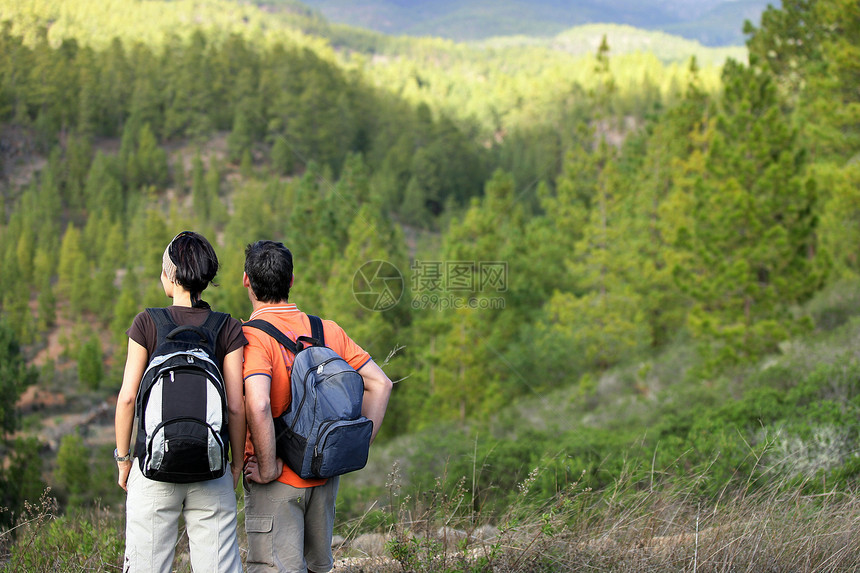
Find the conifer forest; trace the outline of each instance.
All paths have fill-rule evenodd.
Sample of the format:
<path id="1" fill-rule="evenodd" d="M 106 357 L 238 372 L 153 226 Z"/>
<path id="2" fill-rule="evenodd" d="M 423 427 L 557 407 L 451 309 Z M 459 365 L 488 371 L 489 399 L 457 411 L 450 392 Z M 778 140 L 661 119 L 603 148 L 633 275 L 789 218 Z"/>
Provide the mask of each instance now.
<path id="1" fill-rule="evenodd" d="M 203 294 L 212 307 L 247 321 L 252 309 L 242 282 L 245 245 L 262 238 L 284 241 L 296 259 L 292 299 L 302 310 L 337 321 L 396 382 L 388 411 L 367 469 L 342 479 L 336 531 L 348 541 L 368 532 L 382 534 L 395 571 L 703 570 L 836 571 L 860 568 L 856 494 L 860 479 L 860 6 L 856 0 L 784 0 L 744 26 L 745 47 L 712 48 L 651 32 L 653 50 L 629 49 L 624 26 L 574 28 L 551 41 L 505 38 L 469 42 L 387 35 L 327 21 L 297 1 L 0 0 L 0 457 L 0 567 L 10 571 L 121 570 L 124 496 L 114 476 L 113 407 L 120 386 L 131 319 L 146 306 L 168 306 L 159 278 L 164 247 L 180 230 L 196 230 L 211 240 L 221 264 L 216 284 Z M 441 548 L 403 524 L 411 520 L 470 531 L 483 524 L 524 535 L 519 558 L 505 553 L 508 541 L 479 557 L 432 561 Z M 738 550 L 731 563 L 706 560 L 704 528 L 750 527 L 764 508 L 796 508 L 773 519 L 789 525 L 759 538 L 796 540 L 806 526 L 814 547 L 787 541 L 782 549 Z M 670 533 L 697 534 L 695 558 L 687 537 L 665 555 L 646 543 L 637 566 L 596 543 L 655 536 L 671 521 Z M 729 506 L 739 514 L 705 524 Z"/>

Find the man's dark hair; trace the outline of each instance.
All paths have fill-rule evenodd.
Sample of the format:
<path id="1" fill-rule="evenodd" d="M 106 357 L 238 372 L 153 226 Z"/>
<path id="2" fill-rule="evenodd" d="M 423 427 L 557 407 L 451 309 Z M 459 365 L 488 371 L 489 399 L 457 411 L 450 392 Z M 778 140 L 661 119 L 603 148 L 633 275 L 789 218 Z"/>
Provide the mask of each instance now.
<path id="1" fill-rule="evenodd" d="M 287 302 L 293 277 L 293 261 L 292 254 L 289 249 L 279 242 L 264 240 L 247 245 L 245 252 L 245 265 L 244 270 L 247 275 L 255 297 L 261 302 L 270 303 Z"/>
<path id="2" fill-rule="evenodd" d="M 181 285 L 191 293 L 192 301 L 199 299 L 200 293 L 208 287 L 217 274 L 219 266 L 217 256 L 213 248 L 206 238 L 196 232 L 186 231 L 177 235 L 170 244 L 168 254 L 171 260 L 176 266 L 176 273 L 175 282 Z"/>

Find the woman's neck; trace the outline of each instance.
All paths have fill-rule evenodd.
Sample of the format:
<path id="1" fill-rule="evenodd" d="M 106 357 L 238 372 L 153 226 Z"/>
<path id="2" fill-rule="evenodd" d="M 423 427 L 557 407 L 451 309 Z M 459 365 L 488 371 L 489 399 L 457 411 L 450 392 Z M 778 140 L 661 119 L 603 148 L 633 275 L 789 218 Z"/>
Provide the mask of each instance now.
<path id="1" fill-rule="evenodd" d="M 192 307 L 193 305 L 191 298 L 191 293 L 185 289 L 179 288 L 175 288 L 173 294 L 173 305 L 176 306 L 188 307 Z"/>

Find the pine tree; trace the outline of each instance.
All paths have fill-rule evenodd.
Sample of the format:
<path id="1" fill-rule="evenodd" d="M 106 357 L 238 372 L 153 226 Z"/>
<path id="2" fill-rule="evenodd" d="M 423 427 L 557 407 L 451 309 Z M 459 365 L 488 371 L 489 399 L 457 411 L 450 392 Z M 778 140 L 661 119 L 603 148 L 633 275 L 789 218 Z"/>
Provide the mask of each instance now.
<path id="1" fill-rule="evenodd" d="M 69 307 L 70 315 L 75 318 L 80 318 L 85 310 L 89 309 L 91 302 L 91 295 L 90 290 L 92 279 L 92 271 L 90 263 L 84 257 L 79 257 L 75 261 L 70 287 L 68 292 L 69 300 Z"/>
<path id="2" fill-rule="evenodd" d="M 427 202 L 425 192 L 417 178 L 411 177 L 403 195 L 403 201 L 398 210 L 404 221 L 405 222 L 423 228 L 432 228 L 432 215 L 427 207 Z"/>
<path id="3" fill-rule="evenodd" d="M 178 197 L 184 197 L 188 189 L 187 176 L 183 159 L 180 155 L 174 161 L 172 165 L 171 171 L 174 187 Z"/>
<path id="4" fill-rule="evenodd" d="M 208 206 L 209 223 L 219 226 L 225 224 L 229 217 L 226 205 L 222 201 L 221 193 L 222 181 L 222 167 L 214 157 L 210 159 L 209 168 L 204 177 L 205 195 Z"/>
<path id="5" fill-rule="evenodd" d="M 232 130 L 227 139 L 229 162 L 238 163 L 241 159 L 245 152 L 249 152 L 254 139 L 254 133 L 251 118 L 255 112 L 252 107 L 256 107 L 255 103 L 250 100 L 243 100 L 235 111 Z"/>
<path id="6" fill-rule="evenodd" d="M 24 45 L 21 35 L 12 35 L 12 23 L 5 23 L 0 29 L 0 53 L 4 54 L 3 60 L 0 64 L 0 116 L 4 121 L 13 120 L 20 124 L 26 115 L 23 94 L 24 75 L 32 66 L 30 62 L 32 54 L 29 48 Z"/>
<path id="7" fill-rule="evenodd" d="M 218 103 L 213 111 L 216 128 L 223 130 L 230 128 L 236 112 L 243 102 L 255 98 L 258 90 L 261 60 L 255 47 L 249 44 L 241 34 L 233 33 L 217 46 L 211 56 L 213 63 L 213 80 L 212 85 L 213 97 Z M 251 109 L 259 114 L 260 108 L 258 101 Z"/>
<path id="8" fill-rule="evenodd" d="M 46 247 L 51 246 L 55 252 L 59 240 L 58 228 L 63 212 L 63 202 L 60 194 L 59 185 L 52 170 L 47 168 L 38 182 L 32 181 L 27 191 L 22 197 L 19 212 L 29 214 L 29 218 L 36 233 L 37 245 Z"/>
<path id="9" fill-rule="evenodd" d="M 87 174 L 84 190 L 85 203 L 90 217 L 104 213 L 112 220 L 124 220 L 126 203 L 125 195 L 115 158 L 98 151 Z"/>
<path id="10" fill-rule="evenodd" d="M 82 505 L 86 500 L 90 491 L 91 469 L 89 451 L 80 435 L 76 434 L 68 434 L 62 437 L 57 454 L 57 468 L 55 474 L 58 483 L 69 495 L 69 505 L 73 507 Z"/>
<path id="11" fill-rule="evenodd" d="M 15 254 L 17 259 L 18 279 L 26 284 L 31 284 L 34 276 L 34 261 L 36 245 L 35 238 L 35 234 L 32 226 L 29 221 L 25 219 L 22 223 L 19 233 Z"/>
<path id="12" fill-rule="evenodd" d="M 149 306 L 156 306 L 163 301 L 163 294 L 159 278 L 162 270 L 162 257 L 164 249 L 174 235 L 168 229 L 166 220 L 150 196 L 149 201 L 141 204 L 131 218 L 132 225 L 128 232 L 127 244 L 129 248 L 128 259 L 135 274 L 143 285 L 153 284 L 152 289 L 150 293 L 143 292 L 143 304 L 153 303 Z M 138 299 L 139 307 L 143 306 L 140 299 Z"/>
<path id="13" fill-rule="evenodd" d="M 146 122 L 139 132 L 136 158 L 137 162 L 137 171 L 140 183 L 154 186 L 161 189 L 168 183 L 168 169 L 166 152 L 159 147 L 150 125 Z"/>
<path id="14" fill-rule="evenodd" d="M 439 409 L 433 410 L 444 418 L 463 422 L 473 416 L 483 418 L 500 406 L 504 396 L 509 398 L 528 391 L 530 382 L 519 377 L 509 368 L 510 356 L 518 353 L 520 330 L 534 320 L 535 299 L 554 287 L 548 283 L 557 276 L 546 268 L 546 261 L 558 256 L 554 243 L 535 242 L 542 237 L 539 227 L 530 225 L 523 207 L 517 199 L 513 178 L 508 174 L 496 172 L 486 186 L 484 199 L 474 199 L 462 218 L 453 221 L 444 236 L 441 256 L 436 260 L 414 261 L 410 278 L 413 295 L 414 323 L 412 344 L 421 348 L 434 348 L 419 355 L 425 370 L 416 376 L 418 385 L 426 383 L 432 387 L 427 400 Z"/>
<path id="15" fill-rule="evenodd" d="M 343 256 L 335 259 L 321 297 L 321 314 L 338 322 L 352 338 L 380 362 L 398 345 L 398 333 L 405 315 L 402 311 L 398 312 L 396 301 L 402 298 L 404 286 L 394 269 L 403 269 L 406 264 L 405 254 L 398 249 L 404 242 L 398 231 L 371 206 L 367 205 L 361 208 L 349 227 L 348 240 Z M 311 292 L 315 283 L 312 278 L 297 271 L 296 301 L 303 301 L 306 294 Z M 301 269 L 302 259 L 296 258 L 297 269 Z M 365 285 L 362 276 L 366 277 L 371 283 Z M 310 306 L 302 302 L 302 307 Z M 366 275 L 357 275 L 363 271 Z"/>
<path id="16" fill-rule="evenodd" d="M 78 356 L 78 379 L 91 390 L 97 390 L 104 376 L 103 367 L 103 358 L 101 345 L 97 337 L 91 335 L 81 347 Z"/>
<path id="17" fill-rule="evenodd" d="M 814 156 L 845 159 L 855 154 L 860 147 L 860 140 L 855 129 L 860 117 L 860 99 L 855 90 L 858 73 L 858 26 L 860 22 L 860 10 L 855 2 L 848 0 L 792 0 L 784 2 L 780 8 L 770 7 L 762 14 L 761 24 L 757 29 L 749 23 L 744 30 L 749 36 L 750 64 L 771 74 L 788 108 L 793 110 L 804 142 Z"/>
<path id="18" fill-rule="evenodd" d="M 130 102 L 129 107 L 121 119 L 121 127 L 126 121 L 136 127 L 149 124 L 154 133 L 164 137 L 164 109 L 166 94 L 166 85 L 169 80 L 165 76 L 164 72 L 160 67 L 160 63 L 149 47 L 138 44 L 133 47 L 132 57 L 135 61 L 131 94 L 123 101 Z M 120 134 L 125 130 L 119 129 Z"/>
<path id="19" fill-rule="evenodd" d="M 19 340 L 10 324 L 8 317 L 0 315 L 0 432 L 4 437 L 17 430 L 19 417 L 15 406 L 20 395 L 28 385 L 36 380 L 31 369 L 27 367 L 25 359 L 21 349 Z"/>
<path id="20" fill-rule="evenodd" d="M 129 102 L 133 110 L 140 107 L 138 99 L 144 91 L 141 87 L 139 80 L 141 68 L 140 62 L 146 61 L 146 58 L 138 58 L 138 64 L 134 70 L 120 38 L 114 38 L 111 42 L 109 47 L 100 53 L 100 61 L 98 66 L 99 80 L 97 95 L 99 100 L 100 120 L 100 127 L 99 132 L 109 136 L 116 136 L 122 133 L 124 122 L 128 114 Z M 142 50 L 147 50 L 141 44 L 137 44 L 134 49 L 138 53 Z M 149 60 L 153 59 L 150 55 Z"/>
<path id="21" fill-rule="evenodd" d="M 637 293 L 650 327 L 650 337 L 654 346 L 665 346 L 685 324 L 690 306 L 690 299 L 682 293 L 673 277 L 673 268 L 687 266 L 685 252 L 677 247 L 679 231 L 691 227 L 694 189 L 688 173 L 696 173 L 709 139 L 708 128 L 709 100 L 700 85 L 696 60 L 692 57 L 688 68 L 689 80 L 683 98 L 658 118 L 644 137 L 641 161 L 630 176 L 633 180 L 628 185 L 635 191 L 632 196 L 632 213 L 624 228 L 630 250 L 638 255 L 638 275 L 630 283 Z"/>
<path id="22" fill-rule="evenodd" d="M 833 257 L 833 278 L 848 278 L 860 275 L 860 254 L 857 249 L 860 244 L 860 165 L 852 162 L 841 168 L 829 163 L 812 166 L 810 177 L 817 182 L 820 189 L 826 190 L 820 223 L 820 236 L 823 255 Z"/>
<path id="23" fill-rule="evenodd" d="M 52 285 L 48 282 L 41 284 L 37 298 L 37 306 L 38 320 L 37 327 L 40 332 L 44 332 L 53 327 L 56 323 L 56 298 L 54 294 Z"/>
<path id="24" fill-rule="evenodd" d="M 55 268 L 54 257 L 46 250 L 41 248 L 37 250 L 34 264 L 35 270 L 34 283 L 37 287 L 39 292 L 37 300 L 38 330 L 43 332 L 54 326 L 56 319 L 56 299 L 52 282 L 52 278 Z"/>
<path id="25" fill-rule="evenodd" d="M 581 127 L 584 136 L 579 145 L 567 152 L 561 174 L 556 181 L 554 193 L 546 186 L 539 195 L 542 208 L 558 230 L 559 239 L 571 250 L 580 239 L 587 221 L 594 197 L 597 193 L 597 183 L 601 167 L 598 156 L 591 149 L 592 130 Z"/>
<path id="26" fill-rule="evenodd" d="M 67 140 L 64 161 L 66 195 L 69 201 L 70 206 L 77 209 L 82 209 L 85 205 L 84 185 L 93 159 L 92 145 L 88 137 L 71 135 Z"/>
<path id="27" fill-rule="evenodd" d="M 120 291 L 113 309 L 110 329 L 114 342 L 120 348 L 127 344 L 126 330 L 130 327 L 134 318 L 141 309 L 141 289 L 137 275 L 133 270 L 129 270 L 124 275 Z"/>
<path id="28" fill-rule="evenodd" d="M 121 139 L 119 154 L 119 161 L 125 187 L 130 190 L 134 191 L 138 190 L 143 180 L 139 168 L 139 162 L 137 158 L 137 143 L 139 139 L 139 132 L 141 127 L 137 121 L 129 121 L 124 126 Z"/>
<path id="29" fill-rule="evenodd" d="M 77 228 L 73 225 L 69 225 L 62 239 L 58 265 L 58 276 L 57 291 L 60 297 L 68 300 L 75 278 L 75 270 L 78 265 L 78 261 L 84 260 L 84 255 L 81 243 L 81 235 Z"/>
<path id="30" fill-rule="evenodd" d="M 86 136 L 93 136 L 101 127 L 101 111 L 99 107 L 99 73 L 97 68 L 96 55 L 90 47 L 82 49 L 78 59 L 80 93 L 79 98 L 77 117 L 77 133 Z"/>
<path id="31" fill-rule="evenodd" d="M 294 156 L 292 150 L 286 140 L 283 136 L 275 136 L 270 155 L 271 166 L 274 173 L 280 175 L 288 175 L 293 173 Z"/>
<path id="32" fill-rule="evenodd" d="M 642 301 L 632 286 L 639 276 L 639 264 L 630 240 L 626 236 L 633 199 L 631 188 L 618 173 L 613 153 L 603 140 L 596 154 L 600 171 L 587 222 L 583 227 L 582 238 L 576 245 L 572 257 L 566 261 L 576 281 L 575 293 L 556 293 L 547 306 L 554 335 L 571 341 L 572 354 L 588 369 L 606 369 L 651 343 L 644 315 Z"/>
<path id="33" fill-rule="evenodd" d="M 211 215 L 211 199 L 209 195 L 209 186 L 206 180 L 206 173 L 199 150 L 192 159 L 192 187 L 191 191 L 192 201 L 192 207 L 195 214 L 201 222 L 209 222 Z"/>
<path id="34" fill-rule="evenodd" d="M 185 136 L 195 139 L 201 139 L 210 133 L 213 127 L 213 121 L 209 111 L 215 107 L 212 90 L 213 72 L 208 48 L 209 42 L 204 33 L 198 29 L 193 32 L 187 44 L 182 44 L 178 38 L 168 39 L 162 58 L 163 69 L 167 70 L 166 107 L 164 118 L 164 136 L 168 138 Z"/>
<path id="35" fill-rule="evenodd" d="M 110 304 L 105 304 L 105 301 L 113 301 L 117 299 L 118 291 L 114 284 L 116 273 L 113 268 L 102 266 L 95 272 L 88 292 L 87 309 L 100 319 L 104 324 L 108 324 L 112 317 L 113 309 Z"/>
<path id="36" fill-rule="evenodd" d="M 817 247 L 816 190 L 813 182 L 803 177 L 803 154 L 796 144 L 796 133 L 782 118 L 779 100 L 769 77 L 730 61 L 724 71 L 724 92 L 722 110 L 716 119 L 704 162 L 697 165 L 698 175 L 693 178 L 694 202 L 691 227 L 680 236 L 689 258 L 685 267 L 675 266 L 675 277 L 696 303 L 689 320 L 694 333 L 706 342 L 711 363 L 725 365 L 754 358 L 775 350 L 778 343 L 790 337 L 801 325 L 790 314 L 791 305 L 806 301 L 823 283 L 822 259 L 813 257 Z"/>

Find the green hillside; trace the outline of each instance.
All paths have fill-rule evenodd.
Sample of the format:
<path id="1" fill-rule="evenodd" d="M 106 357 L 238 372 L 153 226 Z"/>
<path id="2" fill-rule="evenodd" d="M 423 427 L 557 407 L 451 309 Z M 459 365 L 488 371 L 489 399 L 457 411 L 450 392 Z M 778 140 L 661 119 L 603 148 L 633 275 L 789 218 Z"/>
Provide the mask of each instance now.
<path id="1" fill-rule="evenodd" d="M 728 57 L 744 62 L 747 52 L 743 47 L 711 48 L 703 46 L 697 42 L 659 32 L 648 31 L 627 26 L 604 24 L 590 24 L 566 30 L 551 38 L 544 38 L 519 36 L 494 38 L 475 44 L 479 46 L 492 47 L 539 46 L 578 56 L 596 53 L 604 36 L 615 55 L 637 53 L 651 53 L 664 63 L 685 62 L 694 55 L 701 64 L 721 66 Z"/>
<path id="2" fill-rule="evenodd" d="M 72 2 L 25 0 L 1 0 L 0 5 L 0 21 L 10 21 L 12 33 L 20 36 L 31 45 L 44 30 L 50 43 L 55 46 L 65 39 L 73 39 L 79 43 L 102 49 L 110 45 L 115 37 L 128 44 L 139 42 L 151 46 L 159 46 L 173 38 L 187 39 L 196 31 L 204 31 L 212 41 L 221 41 L 233 34 L 241 34 L 245 39 L 257 43 L 286 42 L 312 46 L 316 51 L 323 51 L 329 23 L 297 1 L 287 0 L 260 7 L 250 3 L 227 0 L 150 0 L 135 2 L 120 0 L 76 0 Z"/>
<path id="3" fill-rule="evenodd" d="M 674 98 L 687 82 L 688 59 L 696 56 L 702 88 L 712 92 L 719 83 L 719 68 L 728 56 L 744 61 L 747 53 L 742 48 L 714 49 L 662 34 L 616 26 L 590 26 L 568 31 L 552 39 L 518 37 L 494 39 L 474 44 L 461 44 L 435 39 L 394 38 L 329 23 L 293 2 L 271 2 L 260 7 L 221 0 L 194 2 L 188 0 L 106 4 L 99 2 L 19 2 L 0 0 L 0 20 L 11 18 L 12 34 L 20 34 L 29 45 L 35 42 L 40 30 L 47 30 L 47 40 L 54 47 L 66 37 L 102 50 L 116 37 L 129 46 L 138 41 L 150 46 L 163 46 L 168 42 L 188 39 L 195 30 L 204 30 L 210 43 L 221 44 L 233 33 L 254 46 L 267 47 L 282 42 L 311 48 L 318 56 L 364 75 L 368 81 L 415 104 L 424 103 L 462 121 L 478 122 L 483 137 L 488 137 L 500 127 L 515 127 L 518 122 L 555 113 L 551 108 L 577 84 L 588 90 L 595 81 L 593 58 L 604 35 L 608 39 L 620 100 L 635 100 L 643 82 L 663 97 Z"/>
<path id="4" fill-rule="evenodd" d="M 248 4 L 171 2 L 0 2 L 0 85 L 0 472 L 2 566 L 12 570 L 116 570 L 122 557 L 121 490 L 115 486 L 111 413 L 125 359 L 126 329 L 142 307 L 167 304 L 158 279 L 164 245 L 181 229 L 195 229 L 211 239 L 222 263 L 217 286 L 206 294 L 213 307 L 247 319 L 251 307 L 241 283 L 244 245 L 261 237 L 285 241 L 296 258 L 295 302 L 304 310 L 337 320 L 398 382 L 369 467 L 341 484 L 338 531 L 351 540 L 364 533 L 381 534 L 395 570 L 432 570 L 455 553 L 449 571 L 721 569 L 727 563 L 783 571 L 857 568 L 856 515 L 858 403 L 856 352 L 860 189 L 857 72 L 860 7 L 840 0 L 770 9 L 750 35 L 749 56 L 725 61 L 670 56 L 693 47 L 683 43 L 658 56 L 631 47 L 650 38 L 625 28 L 576 32 L 545 40 L 506 37 L 478 44 L 383 36 L 327 23 L 292 3 L 268 13 Z M 355 273 L 372 261 L 386 261 L 401 272 L 400 297 L 379 307 L 356 295 Z M 443 527 L 493 526 L 501 538 L 476 548 L 475 536 L 454 543 Z"/>

